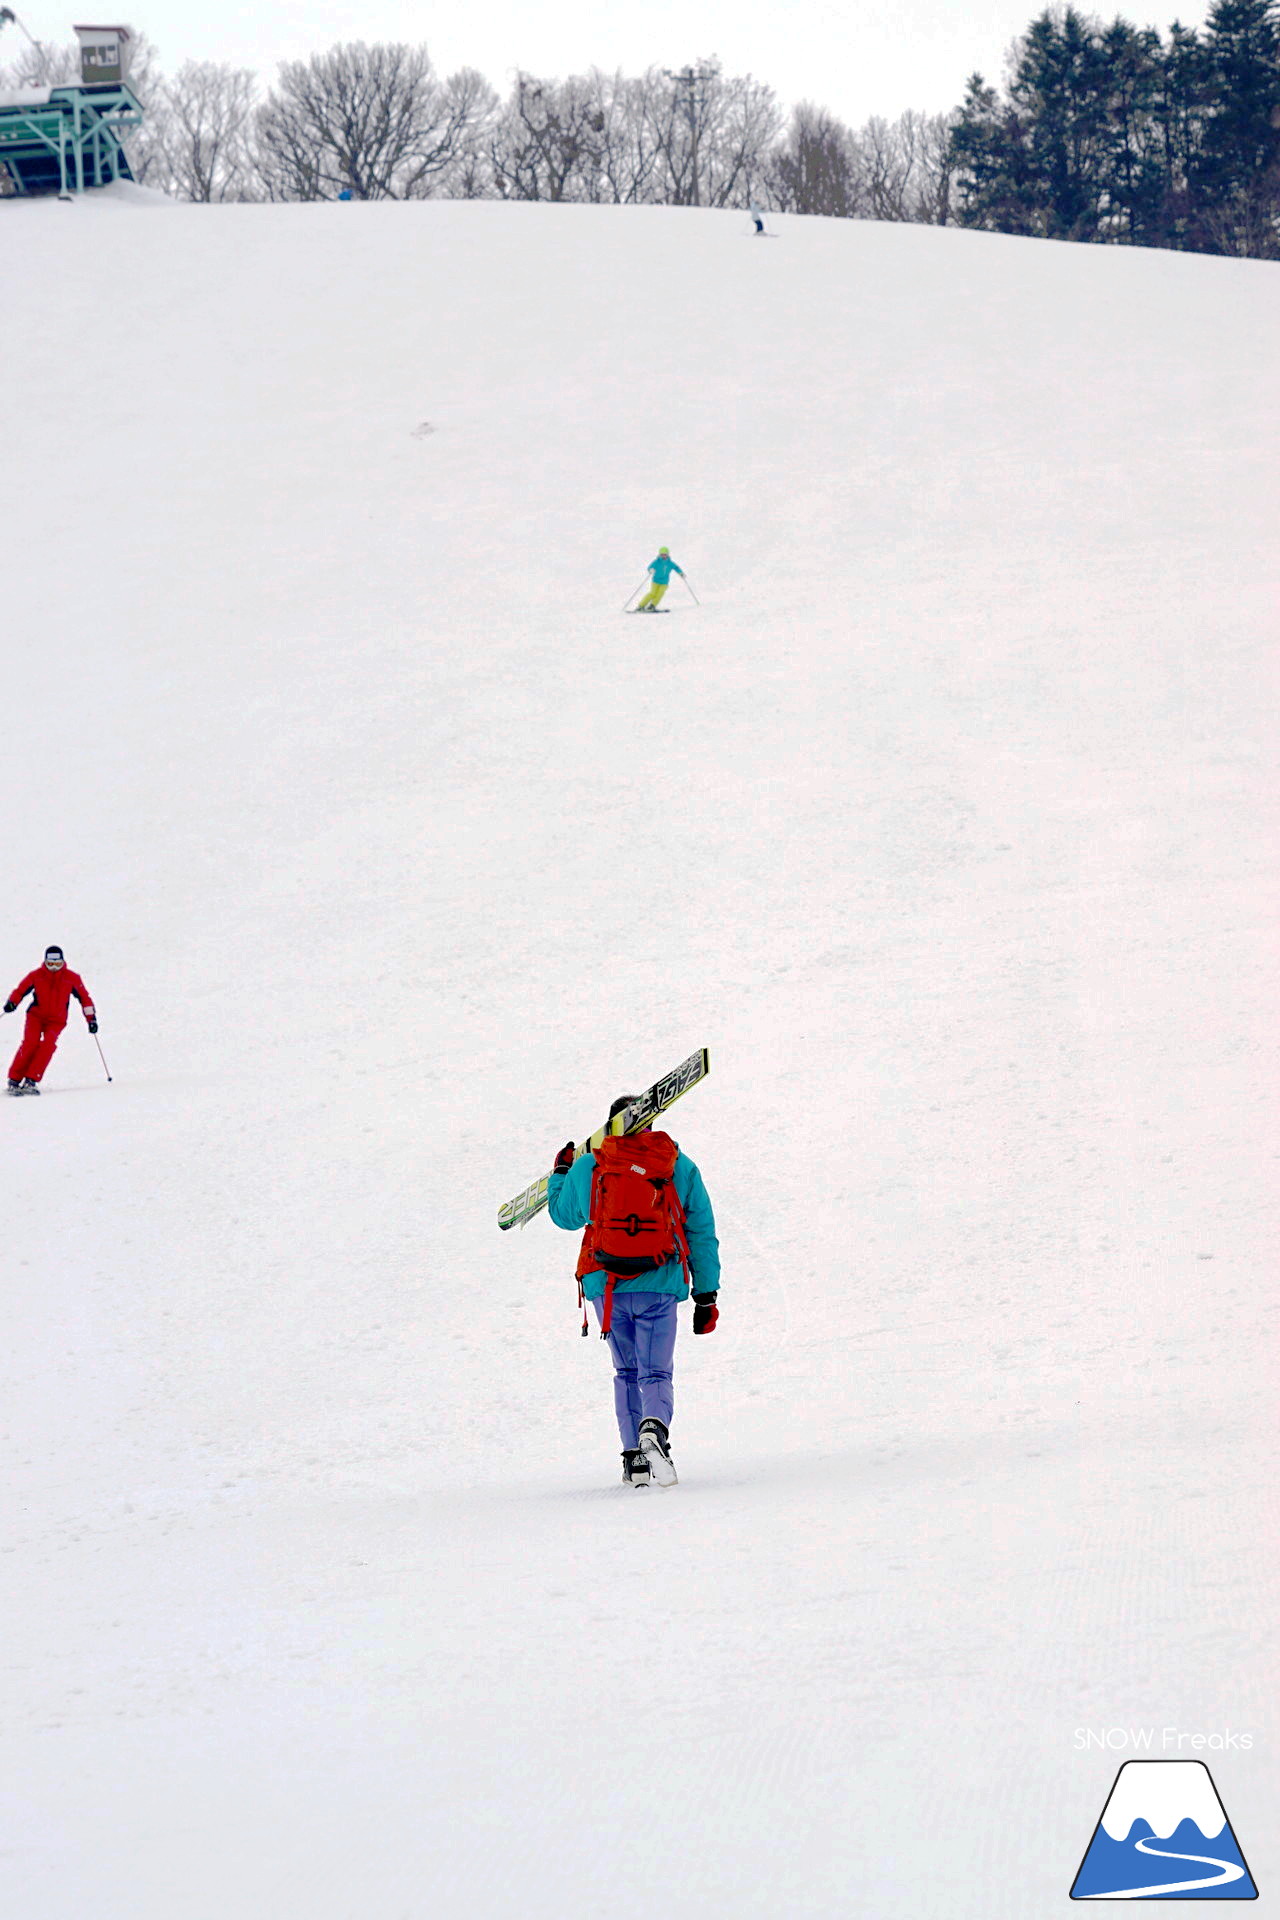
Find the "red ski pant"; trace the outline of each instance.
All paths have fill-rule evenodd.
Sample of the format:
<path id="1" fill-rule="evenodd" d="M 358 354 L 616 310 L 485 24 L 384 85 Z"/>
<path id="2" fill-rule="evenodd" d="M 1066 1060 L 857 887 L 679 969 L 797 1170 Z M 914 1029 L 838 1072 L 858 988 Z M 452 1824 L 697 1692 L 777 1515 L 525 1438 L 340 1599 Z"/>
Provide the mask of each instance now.
<path id="1" fill-rule="evenodd" d="M 9 1070 L 9 1079 L 13 1081 L 29 1078 L 37 1082 L 41 1079 L 53 1055 L 66 1023 L 48 1024 L 38 1008 L 32 1005 L 27 1014 L 23 1040 L 14 1057 Z"/>

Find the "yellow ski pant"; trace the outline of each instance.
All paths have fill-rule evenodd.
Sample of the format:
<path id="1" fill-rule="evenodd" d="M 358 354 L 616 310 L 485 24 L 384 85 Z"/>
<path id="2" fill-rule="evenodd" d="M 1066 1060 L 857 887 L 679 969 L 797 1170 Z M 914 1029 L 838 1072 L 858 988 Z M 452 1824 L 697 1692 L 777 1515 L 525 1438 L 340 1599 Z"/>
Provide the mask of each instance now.
<path id="1" fill-rule="evenodd" d="M 659 584 L 655 582 L 649 588 L 637 605 L 637 611 L 644 610 L 650 607 L 657 607 L 665 595 L 668 583 Z"/>

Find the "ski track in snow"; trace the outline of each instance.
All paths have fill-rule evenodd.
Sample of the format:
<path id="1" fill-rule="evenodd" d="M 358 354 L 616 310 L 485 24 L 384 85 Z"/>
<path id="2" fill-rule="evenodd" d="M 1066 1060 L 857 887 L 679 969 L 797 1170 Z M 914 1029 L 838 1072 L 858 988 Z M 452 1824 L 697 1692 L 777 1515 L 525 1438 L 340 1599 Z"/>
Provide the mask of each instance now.
<path id="1" fill-rule="evenodd" d="M 1072 1745 L 1079 1726 L 1253 1727 L 1259 1740 L 1215 1770 L 1260 1887 L 1275 1882 L 1273 1393 L 1275 808 L 1274 550 L 1279 279 L 1272 265 L 852 222 L 782 221 L 786 249 L 738 248 L 735 216 L 677 210 L 440 204 L 173 208 L 128 194 L 4 208 L 6 515 L 6 957 L 13 981 L 56 939 L 95 993 L 113 1086 L 74 1016 L 42 1099 L 3 1104 L 6 1646 L 0 1690 L 0 1907 L 23 1920 L 588 1920 L 1044 1919 L 1059 1912 L 1114 1766 Z M 545 1221 L 501 1236 L 495 1210 L 633 1086 L 706 1044 L 712 1075 L 673 1110 L 671 1131 L 702 1166 L 721 1228 L 724 1309 L 714 1337 L 678 1339 L 673 1498 L 623 1499 L 604 1352 L 576 1334 L 572 1240 Z M 622 626 L 620 598 L 664 542 L 704 602 L 671 626 Z"/>

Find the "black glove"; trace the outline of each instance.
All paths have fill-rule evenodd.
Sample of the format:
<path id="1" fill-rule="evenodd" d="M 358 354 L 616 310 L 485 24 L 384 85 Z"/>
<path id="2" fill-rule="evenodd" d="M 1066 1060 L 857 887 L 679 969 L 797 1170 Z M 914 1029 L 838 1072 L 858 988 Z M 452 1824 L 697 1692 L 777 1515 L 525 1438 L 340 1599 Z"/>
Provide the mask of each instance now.
<path id="1" fill-rule="evenodd" d="M 10 1001 L 6 1001 L 3 1008 L 3 1012 L 7 1014 L 11 1013 L 16 1010 L 15 1002 Z"/>
<path id="2" fill-rule="evenodd" d="M 556 1154 L 553 1170 L 555 1172 L 567 1172 L 574 1163 L 575 1155 L 575 1143 L 571 1140 Z"/>
<path id="3" fill-rule="evenodd" d="M 98 1023 L 95 1017 L 88 1020 L 88 1029 L 91 1035 L 95 1035 L 98 1031 Z"/>
<path id="4" fill-rule="evenodd" d="M 717 1292 L 713 1291 L 701 1293 L 695 1292 L 692 1296 L 695 1306 L 693 1322 L 693 1331 L 696 1336 L 714 1331 L 718 1320 Z"/>

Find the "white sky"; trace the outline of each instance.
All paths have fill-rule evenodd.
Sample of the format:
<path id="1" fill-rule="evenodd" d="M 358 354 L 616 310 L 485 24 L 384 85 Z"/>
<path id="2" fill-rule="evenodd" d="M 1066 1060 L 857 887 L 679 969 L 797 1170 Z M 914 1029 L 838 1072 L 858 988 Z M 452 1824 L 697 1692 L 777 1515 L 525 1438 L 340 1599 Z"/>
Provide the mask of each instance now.
<path id="1" fill-rule="evenodd" d="M 786 107 L 807 97 L 856 124 L 875 112 L 891 116 L 908 107 L 937 112 L 958 103 L 973 69 L 998 80 L 1008 44 L 1042 8 L 1039 0 L 775 0 L 647 0 L 606 8 L 570 0 L 549 8 L 520 0 L 484 0 L 435 12 L 398 0 L 373 0 L 361 7 L 344 0 L 237 0 L 223 6 L 197 4 L 195 0 L 128 0 L 123 16 L 149 33 L 168 72 L 192 57 L 251 67 L 269 81 L 279 59 L 301 57 L 347 39 L 425 41 L 439 70 L 474 65 L 504 93 L 516 67 L 555 77 L 595 65 L 637 72 L 651 64 L 676 67 L 702 55 L 719 55 L 728 71 L 752 73 L 772 86 Z M 74 14 L 30 1 L 17 10 L 36 39 L 68 40 L 73 19 L 119 19 L 120 14 Z M 1202 9 L 1155 4 L 1123 9 L 1130 18 L 1165 29 L 1174 16 L 1199 21 Z M 0 42 L 0 54 L 9 58 L 18 35 L 11 27 Z"/>

